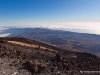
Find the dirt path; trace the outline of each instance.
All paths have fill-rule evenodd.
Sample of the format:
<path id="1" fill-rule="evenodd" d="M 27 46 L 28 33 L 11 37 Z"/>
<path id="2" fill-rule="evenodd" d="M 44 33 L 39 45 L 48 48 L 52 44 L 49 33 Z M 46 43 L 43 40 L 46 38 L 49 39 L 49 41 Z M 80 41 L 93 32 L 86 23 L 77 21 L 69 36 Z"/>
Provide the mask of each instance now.
<path id="1" fill-rule="evenodd" d="M 24 46 L 35 48 L 37 47 L 38 49 L 39 47 L 38 45 L 30 44 L 25 43 L 16 41 L 9 41 L 7 42 L 19 45 Z M 45 50 L 48 49 L 50 51 L 57 52 L 59 52 L 54 50 L 41 46 L 40 45 L 40 48 Z"/>

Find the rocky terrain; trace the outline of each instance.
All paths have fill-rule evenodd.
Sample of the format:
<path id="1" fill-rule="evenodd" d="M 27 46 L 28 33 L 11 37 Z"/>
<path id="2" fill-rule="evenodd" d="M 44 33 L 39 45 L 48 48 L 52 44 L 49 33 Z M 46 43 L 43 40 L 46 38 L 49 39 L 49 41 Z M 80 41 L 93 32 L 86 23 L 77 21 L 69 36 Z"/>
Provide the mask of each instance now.
<path id="1" fill-rule="evenodd" d="M 76 52 L 66 51 L 52 46 L 39 44 L 39 41 L 38 43 L 28 39 L 22 38 L 0 38 L 0 75 L 81 75 L 83 74 L 82 71 L 100 71 L 100 58 L 97 57 L 91 54 L 83 52 Z M 33 47 L 25 46 L 20 45 L 8 42 L 9 41 L 17 41 L 29 44 L 33 44 L 37 45 L 37 47 Z M 84 75 L 99 75 L 100 73 L 84 73 Z M 45 49 L 44 49 L 40 46 L 43 46 L 47 48 Z M 56 51 L 51 51 L 50 49 L 54 50 Z"/>

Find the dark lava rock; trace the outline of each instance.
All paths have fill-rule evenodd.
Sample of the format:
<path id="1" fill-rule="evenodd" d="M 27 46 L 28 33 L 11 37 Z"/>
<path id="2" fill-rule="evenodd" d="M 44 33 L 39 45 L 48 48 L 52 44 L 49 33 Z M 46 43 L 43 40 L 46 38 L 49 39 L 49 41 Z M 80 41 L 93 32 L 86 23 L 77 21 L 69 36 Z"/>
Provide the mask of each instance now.
<path id="1" fill-rule="evenodd" d="M 82 53 L 68 52 L 70 51 L 66 52 L 52 52 L 48 51 L 49 49 L 48 50 L 42 49 L 41 50 L 41 46 L 39 50 L 35 48 L 32 48 L 18 45 L 9 43 L 4 43 L 0 43 L 0 63 L 3 63 L 1 64 L 0 64 L 1 68 L 0 66 L 0 75 L 15 75 L 13 74 L 20 75 L 81 75 L 80 72 L 81 71 L 100 71 L 100 58 L 97 57 L 91 54 L 87 53 Z M 76 58 L 72 57 L 71 55 L 74 55 L 78 57 Z M 27 38 L 26 40 L 22 40 L 24 41 L 28 41 Z M 99 75 L 97 74 L 92 74 L 95 75 Z M 2 40 L 1 40 L 0 42 L 2 42 Z M 88 74 L 86 75 L 91 75 L 89 74 Z M 18 37 L 17 39 L 19 40 Z M 7 40 L 5 39 L 4 39 L 3 40 Z"/>
<path id="2" fill-rule="evenodd" d="M 27 67 L 29 68 L 31 72 L 35 74 L 38 73 L 42 73 L 42 71 L 46 69 L 46 66 L 43 62 L 43 64 L 36 61 L 32 62 L 34 61 L 30 60 L 26 62 Z"/>

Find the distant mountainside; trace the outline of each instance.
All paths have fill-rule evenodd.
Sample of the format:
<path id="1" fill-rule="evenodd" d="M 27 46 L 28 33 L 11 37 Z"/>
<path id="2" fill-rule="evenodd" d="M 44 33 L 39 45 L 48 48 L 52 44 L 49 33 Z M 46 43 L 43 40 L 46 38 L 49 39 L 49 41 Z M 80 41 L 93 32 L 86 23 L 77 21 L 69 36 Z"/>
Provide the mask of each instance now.
<path id="1" fill-rule="evenodd" d="M 76 51 L 80 52 L 84 51 L 93 53 L 97 55 L 100 55 L 100 36 L 98 35 L 92 34 L 78 33 L 66 31 L 56 30 L 45 29 L 39 28 L 35 28 L 37 29 L 32 29 L 28 31 L 26 31 L 26 32 L 19 35 L 17 36 L 19 37 L 23 37 L 31 39 L 33 39 L 44 42 L 50 44 L 55 45 L 53 46 L 57 46 L 64 49 L 72 51 Z"/>
<path id="2" fill-rule="evenodd" d="M 20 35 L 24 35 L 22 36 L 26 35 L 24 36 L 28 35 L 26 36 L 34 36 L 35 35 L 36 37 L 36 35 L 39 36 L 39 35 L 46 36 L 52 36 L 56 37 L 54 36 L 65 37 L 69 37 L 82 38 L 94 40 L 99 40 L 100 42 L 100 36 L 95 34 L 79 33 L 67 31 L 56 30 L 46 29 L 40 28 L 36 28 L 34 29 L 30 29 L 24 33 Z M 33 35 L 32 35 L 32 34 L 33 34 Z"/>
<path id="3" fill-rule="evenodd" d="M 64 49 L 72 51 L 83 52 L 83 51 L 90 52 L 99 56 L 100 56 L 100 35 L 93 34 L 79 33 L 71 32 L 67 31 L 55 30 L 48 29 L 38 28 L 32 28 L 34 29 L 30 28 L 12 28 L 10 29 L 5 30 L 1 33 L 3 34 L 4 33 L 12 33 L 8 36 L 11 37 L 16 37 L 14 36 L 19 37 L 29 38 L 30 39 L 39 41 L 44 42 L 48 44 L 50 44 L 61 48 Z"/>

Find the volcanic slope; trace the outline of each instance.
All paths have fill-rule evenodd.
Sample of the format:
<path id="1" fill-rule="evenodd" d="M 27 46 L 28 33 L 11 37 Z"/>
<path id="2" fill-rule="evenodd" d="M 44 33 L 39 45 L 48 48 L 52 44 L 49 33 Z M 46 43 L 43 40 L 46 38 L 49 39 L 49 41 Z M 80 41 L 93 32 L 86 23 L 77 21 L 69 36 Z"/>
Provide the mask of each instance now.
<path id="1" fill-rule="evenodd" d="M 35 41 L 23 38 L 0 38 L 0 75 L 81 75 L 81 72 L 79 71 L 100 71 L 100 58 L 97 57 L 88 53 L 73 52 L 61 50 L 61 52 L 59 48 L 58 48 L 44 44 L 45 46 L 39 42 L 35 42 Z M 98 73 L 87 74 L 85 75 L 98 75 Z M 34 47 L 35 46 L 30 46 L 32 45 L 31 44 L 36 46 Z M 17 45 L 16 43 L 17 41 Z M 25 45 L 22 45 L 23 44 Z"/>

